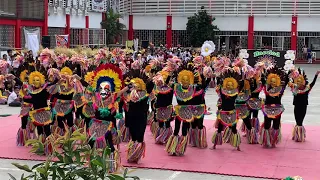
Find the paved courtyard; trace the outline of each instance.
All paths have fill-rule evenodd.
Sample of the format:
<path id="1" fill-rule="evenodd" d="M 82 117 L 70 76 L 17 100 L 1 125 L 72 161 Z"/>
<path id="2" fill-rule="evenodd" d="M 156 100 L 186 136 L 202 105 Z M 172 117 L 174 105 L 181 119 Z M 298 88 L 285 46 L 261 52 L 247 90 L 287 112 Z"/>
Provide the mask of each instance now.
<path id="1" fill-rule="evenodd" d="M 256 178 L 248 178 L 229 176 L 225 176 L 208 174 L 192 173 L 176 171 L 151 170 L 147 169 L 133 169 L 130 171 L 130 175 L 139 177 L 143 180 L 208 180 L 253 180 Z M 310 94 L 308 110 L 304 123 L 306 125 L 320 125 L 320 121 L 316 118 L 320 117 L 320 82 L 317 82 Z M 17 178 L 22 173 L 11 165 L 12 162 L 18 162 L 24 164 L 32 165 L 36 163 L 32 161 L 24 161 L 14 160 L 0 159 L 0 179 L 9 179 L 8 173 L 14 174 Z M 282 100 L 285 107 L 285 111 L 282 116 L 282 123 L 287 123 L 294 124 L 295 122 L 293 112 L 293 107 L 292 102 L 293 98 L 291 93 L 289 89 L 287 88 Z M 216 104 L 217 100 L 217 95 L 213 89 L 209 89 L 206 96 L 206 102 L 212 114 L 205 117 L 205 119 L 210 120 L 215 119 Z M 320 70 L 320 65 L 300 65 L 305 70 L 310 82 L 312 81 L 315 73 L 319 68 Z M 14 108 L 6 106 L 0 106 L 0 114 L 19 114 L 19 108 Z M 260 111 L 259 117 L 262 121 L 262 114 Z M 263 93 L 261 96 L 264 97 Z M 0 122 L 1 124 L 1 117 Z"/>

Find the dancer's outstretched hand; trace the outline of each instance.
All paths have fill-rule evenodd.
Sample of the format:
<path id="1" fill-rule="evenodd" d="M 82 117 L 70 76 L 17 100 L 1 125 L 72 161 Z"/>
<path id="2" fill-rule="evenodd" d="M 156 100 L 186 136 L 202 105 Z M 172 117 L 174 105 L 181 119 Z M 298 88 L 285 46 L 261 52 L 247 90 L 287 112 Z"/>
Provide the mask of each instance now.
<path id="1" fill-rule="evenodd" d="M 319 75 L 320 74 L 320 70 L 319 69 L 316 73 L 316 75 Z"/>

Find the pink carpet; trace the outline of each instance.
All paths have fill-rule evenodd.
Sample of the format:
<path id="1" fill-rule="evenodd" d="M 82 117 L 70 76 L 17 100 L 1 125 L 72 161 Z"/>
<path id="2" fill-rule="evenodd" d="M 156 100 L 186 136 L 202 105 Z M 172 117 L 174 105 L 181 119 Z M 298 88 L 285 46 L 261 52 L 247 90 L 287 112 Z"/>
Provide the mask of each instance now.
<path id="1" fill-rule="evenodd" d="M 303 143 L 296 143 L 291 140 L 291 135 L 292 125 L 282 124 L 282 131 L 283 135 L 282 142 L 274 149 L 265 149 L 258 145 L 248 145 L 245 138 L 242 139 L 241 152 L 237 151 L 228 144 L 217 146 L 216 150 L 194 148 L 189 146 L 184 156 L 180 157 L 168 156 L 163 145 L 155 145 L 148 126 L 145 138 L 147 144 L 146 157 L 141 161 L 139 165 L 126 163 L 125 144 L 121 145 L 121 155 L 124 166 L 146 168 L 174 170 L 182 171 L 208 173 L 241 176 L 268 178 L 277 179 L 297 175 L 301 176 L 306 180 L 314 180 L 319 176 L 320 166 L 320 143 L 317 141 L 320 136 L 320 126 L 306 126 L 307 134 L 307 141 Z M 29 153 L 29 148 L 23 147 L 17 147 L 15 143 L 16 133 L 20 125 L 20 119 L 16 116 L 9 116 L 11 117 L 0 118 L 0 130 L 1 134 L 0 139 L 0 158 L 31 160 L 43 160 L 46 158 Z M 212 146 L 211 139 L 213 132 L 213 121 L 204 121 L 207 128 L 207 137 L 209 146 Z"/>

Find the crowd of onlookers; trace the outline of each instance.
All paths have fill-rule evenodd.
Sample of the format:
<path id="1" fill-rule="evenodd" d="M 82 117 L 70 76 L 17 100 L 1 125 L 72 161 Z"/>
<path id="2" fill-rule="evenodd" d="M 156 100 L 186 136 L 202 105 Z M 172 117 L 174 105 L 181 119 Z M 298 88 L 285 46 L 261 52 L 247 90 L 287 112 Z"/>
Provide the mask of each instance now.
<path id="1" fill-rule="evenodd" d="M 16 82 L 15 82 L 14 78 L 8 78 L 8 74 L 11 74 L 15 76 L 17 75 L 17 71 L 19 67 L 19 65 L 14 64 L 14 59 L 16 58 L 18 54 L 14 53 L 14 51 L 10 49 L 8 51 L 7 49 L 7 54 L 3 54 L 2 59 L 2 61 L 6 61 L 8 64 L 6 69 L 6 73 L 7 75 L 3 75 L 4 78 L 3 78 L 0 90 L 1 92 L 0 97 L 1 99 L 0 104 L 8 104 L 9 106 L 16 107 L 20 107 L 22 102 L 20 96 L 19 98 L 19 93 L 21 86 L 21 85 Z M 24 58 L 27 59 L 34 59 L 32 51 L 31 50 L 25 53 L 24 54 Z"/>

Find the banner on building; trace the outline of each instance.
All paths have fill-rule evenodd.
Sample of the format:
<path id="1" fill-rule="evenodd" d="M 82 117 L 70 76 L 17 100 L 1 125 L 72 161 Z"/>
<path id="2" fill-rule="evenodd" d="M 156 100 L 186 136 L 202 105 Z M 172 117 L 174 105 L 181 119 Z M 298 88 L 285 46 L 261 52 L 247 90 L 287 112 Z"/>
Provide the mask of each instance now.
<path id="1" fill-rule="evenodd" d="M 105 11 L 105 4 L 106 4 L 105 0 L 92 0 L 92 11 L 103 12 Z"/>
<path id="2" fill-rule="evenodd" d="M 67 47 L 68 43 L 68 36 L 70 35 L 57 35 L 55 36 L 56 38 L 56 47 Z"/>
<path id="3" fill-rule="evenodd" d="M 257 62 L 272 63 L 273 65 L 277 65 L 279 67 L 283 67 L 285 63 L 286 59 L 285 60 L 284 56 L 286 53 L 286 51 L 282 51 L 264 50 L 247 50 L 247 52 L 249 56 L 247 59 L 250 66 L 254 67 L 254 66 Z"/>

